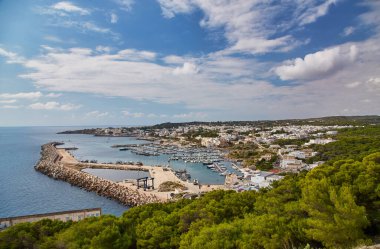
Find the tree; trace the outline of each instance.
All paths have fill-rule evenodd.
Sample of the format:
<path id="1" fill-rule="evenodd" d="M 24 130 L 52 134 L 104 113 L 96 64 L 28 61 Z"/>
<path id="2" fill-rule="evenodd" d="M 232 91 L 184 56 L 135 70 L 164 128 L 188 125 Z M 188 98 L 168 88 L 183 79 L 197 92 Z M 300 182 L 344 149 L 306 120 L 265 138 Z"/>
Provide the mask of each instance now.
<path id="1" fill-rule="evenodd" d="M 319 241 L 328 248 L 350 248 L 366 241 L 363 229 L 369 225 L 365 208 L 357 205 L 351 192 L 350 187 L 346 186 L 338 187 L 332 186 L 328 179 L 324 178 L 320 180 L 314 180 L 303 188 L 303 195 L 301 201 L 302 206 L 309 216 L 306 221 L 307 225 L 305 232 L 309 239 Z"/>

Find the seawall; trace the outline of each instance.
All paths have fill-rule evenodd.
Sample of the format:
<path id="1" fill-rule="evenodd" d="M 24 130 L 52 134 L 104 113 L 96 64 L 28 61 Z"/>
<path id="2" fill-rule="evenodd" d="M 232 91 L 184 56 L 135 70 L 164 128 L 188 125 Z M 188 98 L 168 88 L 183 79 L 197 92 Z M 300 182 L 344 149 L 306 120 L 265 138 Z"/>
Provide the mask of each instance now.
<path id="1" fill-rule="evenodd" d="M 59 143 L 52 142 L 41 146 L 41 157 L 35 166 L 35 170 L 55 179 L 65 181 L 75 186 L 85 189 L 85 190 L 95 192 L 99 195 L 113 199 L 127 206 L 136 206 L 150 203 L 163 202 L 154 195 L 142 193 L 138 191 L 105 179 L 100 178 L 95 176 L 70 167 L 66 167 L 61 161 L 62 157 L 57 151 L 55 146 Z"/>

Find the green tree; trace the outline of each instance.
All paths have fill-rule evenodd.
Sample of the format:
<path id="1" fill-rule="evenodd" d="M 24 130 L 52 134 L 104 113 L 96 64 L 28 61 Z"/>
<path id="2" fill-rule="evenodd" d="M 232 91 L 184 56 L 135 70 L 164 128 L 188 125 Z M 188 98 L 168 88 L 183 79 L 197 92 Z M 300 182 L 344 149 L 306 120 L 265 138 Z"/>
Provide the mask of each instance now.
<path id="1" fill-rule="evenodd" d="M 361 243 L 365 242 L 366 237 L 363 229 L 369 225 L 366 215 L 366 211 L 364 207 L 357 205 L 349 187 L 348 186 L 336 187 L 332 186 L 328 179 L 324 178 L 320 180 L 314 180 L 304 187 L 301 202 L 302 206 L 309 216 L 306 220 L 307 226 L 305 232 L 309 239 L 319 241 L 325 246 L 329 248 L 350 248 Z"/>

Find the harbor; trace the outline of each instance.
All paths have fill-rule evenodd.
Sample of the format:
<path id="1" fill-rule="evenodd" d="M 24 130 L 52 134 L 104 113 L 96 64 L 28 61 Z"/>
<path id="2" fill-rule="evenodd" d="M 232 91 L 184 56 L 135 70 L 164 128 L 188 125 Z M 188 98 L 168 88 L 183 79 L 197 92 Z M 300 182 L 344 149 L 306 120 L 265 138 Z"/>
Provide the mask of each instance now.
<path id="1" fill-rule="evenodd" d="M 182 180 L 191 179 L 194 181 L 200 180 L 191 176 L 191 169 L 195 167 L 201 167 L 215 173 L 213 177 L 218 178 L 218 176 L 225 176 L 231 173 L 240 174 L 239 168 L 235 163 L 225 159 L 226 154 L 227 153 L 219 149 L 207 148 L 203 147 L 183 146 L 172 144 L 162 144 L 152 142 L 154 143 L 130 144 L 121 145 L 123 144 L 112 145 L 111 148 L 117 149 L 122 152 L 128 152 L 132 154 L 147 157 L 163 157 L 168 159 L 165 166 L 170 167 L 174 164 L 181 164 L 185 166 L 185 168 L 178 169 L 177 173 Z"/>
<path id="2" fill-rule="evenodd" d="M 168 167 L 140 165 L 116 164 L 105 164 L 92 162 L 84 163 L 77 160 L 71 155 L 69 151 L 63 148 L 56 148 L 61 143 L 49 143 L 42 146 L 41 158 L 35 167 L 36 170 L 55 179 L 64 181 L 89 191 L 95 192 L 99 195 L 113 199 L 127 206 L 136 206 L 151 203 L 168 201 L 174 193 L 178 194 L 178 190 L 174 189 L 166 192 L 159 192 L 157 188 L 162 184 L 169 182 L 175 182 L 185 189 L 184 193 L 197 195 L 198 194 L 218 189 L 224 189 L 224 185 L 200 185 L 196 180 L 192 182 L 179 176 L 176 171 Z M 114 179 L 108 179 L 104 176 L 95 175 L 94 170 L 99 170 L 108 171 L 112 170 L 142 172 L 137 177 L 133 177 Z M 144 182 L 143 186 L 139 181 Z"/>

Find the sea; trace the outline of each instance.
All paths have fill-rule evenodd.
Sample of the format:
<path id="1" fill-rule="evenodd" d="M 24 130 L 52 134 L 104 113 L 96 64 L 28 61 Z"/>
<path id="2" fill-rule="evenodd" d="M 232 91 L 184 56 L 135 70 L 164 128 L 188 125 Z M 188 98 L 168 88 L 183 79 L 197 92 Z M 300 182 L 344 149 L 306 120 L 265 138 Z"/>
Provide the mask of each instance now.
<path id="1" fill-rule="evenodd" d="M 50 178 L 34 170 L 34 166 L 40 158 L 41 145 L 53 141 L 65 143 L 62 147 L 77 147 L 77 150 L 69 151 L 79 160 L 96 160 L 100 162 L 107 162 L 126 161 L 141 162 L 145 165 L 168 165 L 168 155 L 152 156 L 136 155 L 129 151 L 121 151 L 117 148 L 110 147 L 116 144 L 135 144 L 148 143 L 143 140 L 138 140 L 132 137 L 102 137 L 80 134 L 56 134 L 61 131 L 82 129 L 91 127 L 0 127 L 0 218 L 34 214 L 100 207 L 103 213 L 119 216 L 129 208 L 117 202 L 73 186 L 68 183 Z M 208 169 L 200 163 L 186 163 L 182 161 L 171 161 L 169 166 L 176 170 L 185 168 L 191 175 L 192 179 L 196 179 L 202 184 L 224 184 L 224 177 Z M 140 177 L 136 172 L 131 172 L 131 178 Z"/>

